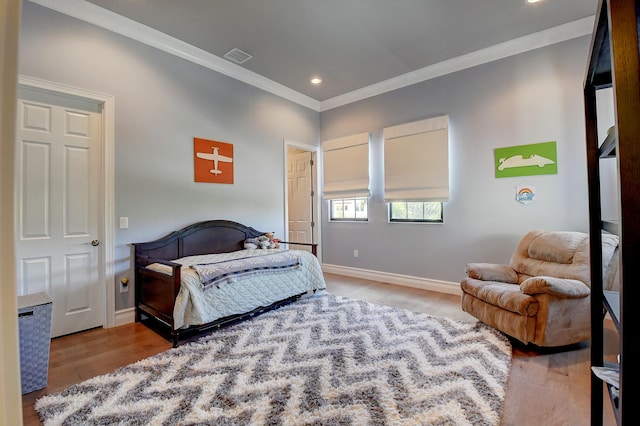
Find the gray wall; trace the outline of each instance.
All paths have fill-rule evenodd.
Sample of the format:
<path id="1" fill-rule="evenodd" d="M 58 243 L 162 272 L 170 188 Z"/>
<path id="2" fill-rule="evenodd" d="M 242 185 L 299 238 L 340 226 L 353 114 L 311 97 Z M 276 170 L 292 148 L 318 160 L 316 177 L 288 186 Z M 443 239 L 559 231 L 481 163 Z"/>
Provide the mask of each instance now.
<path id="1" fill-rule="evenodd" d="M 589 44 L 589 36 L 468 69 L 325 112 L 318 113 L 189 62 L 29 2 L 24 2 L 20 49 L 20 74 L 115 95 L 115 216 L 129 216 L 129 230 L 116 229 L 116 277 L 131 276 L 130 243 L 157 238 L 172 230 L 199 220 L 218 218 L 231 219 L 283 235 L 284 189 L 283 138 L 310 144 L 363 131 L 373 133 L 369 223 L 328 223 L 327 204 L 323 203 L 322 236 L 324 263 L 456 283 L 462 277 L 467 261 L 507 262 L 520 236 L 532 228 L 587 231 L 588 221 L 582 83 Z M 387 209 L 382 200 L 382 128 L 443 114 L 449 114 L 451 198 L 445 205 L 445 223 L 437 225 L 387 224 Z M 549 141 L 557 141 L 558 175 L 495 179 L 493 168 L 493 148 Z M 193 136 L 233 143 L 236 157 L 234 185 L 193 183 Z M 526 206 L 515 201 L 515 187 L 522 182 L 537 186 L 537 201 Z M 133 293 L 116 294 L 116 310 L 133 306 Z M 359 249 L 359 258 L 353 258 L 353 249 Z"/>
<path id="2" fill-rule="evenodd" d="M 129 244 L 156 238 L 195 221 L 211 219 L 229 219 L 284 236 L 284 180 L 283 139 L 318 145 L 319 114 L 266 92 L 142 44 L 29 2 L 24 2 L 20 44 L 19 74 L 112 95 L 115 99 L 115 157 L 116 275 L 133 278 Z M 195 183 L 193 173 L 193 137 L 224 141 L 234 144 L 235 168 L 235 183 L 231 185 Z M 116 289 L 116 309 L 133 306 L 133 291 L 121 295 Z M 119 216 L 129 217 L 129 229 L 118 229 Z"/>
<path id="3" fill-rule="evenodd" d="M 590 37 L 583 37 L 475 67 L 321 113 L 321 141 L 362 132 L 372 132 L 371 173 L 372 196 L 369 200 L 369 223 L 327 222 L 328 203 L 323 204 L 323 263 L 457 283 L 464 276 L 465 263 L 479 261 L 507 263 L 520 237 L 531 229 L 588 231 L 585 136 L 582 88 Z M 386 206 L 383 202 L 383 158 L 382 129 L 385 127 L 448 113 L 450 122 L 450 201 L 444 204 L 444 224 L 388 224 Z M 558 174 L 552 175 L 496 179 L 493 168 L 495 148 L 535 143 L 557 141 Z M 534 203 L 524 205 L 515 201 L 515 187 L 522 183 L 536 185 L 537 193 Z M 359 249 L 359 258 L 353 258 L 353 249 Z"/>

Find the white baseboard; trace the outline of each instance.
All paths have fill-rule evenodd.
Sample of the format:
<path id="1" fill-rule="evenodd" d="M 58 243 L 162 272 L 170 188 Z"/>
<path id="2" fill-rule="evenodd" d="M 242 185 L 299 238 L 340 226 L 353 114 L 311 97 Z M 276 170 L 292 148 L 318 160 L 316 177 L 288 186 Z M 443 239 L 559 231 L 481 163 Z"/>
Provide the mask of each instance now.
<path id="1" fill-rule="evenodd" d="M 443 281 L 383 272 L 336 265 L 322 264 L 322 268 L 323 272 L 365 279 L 416 288 L 444 293 L 450 294 L 461 295 L 460 283 Z"/>
<path id="2" fill-rule="evenodd" d="M 115 326 L 125 325 L 126 324 L 133 323 L 135 320 L 135 307 L 123 309 L 115 312 Z"/>

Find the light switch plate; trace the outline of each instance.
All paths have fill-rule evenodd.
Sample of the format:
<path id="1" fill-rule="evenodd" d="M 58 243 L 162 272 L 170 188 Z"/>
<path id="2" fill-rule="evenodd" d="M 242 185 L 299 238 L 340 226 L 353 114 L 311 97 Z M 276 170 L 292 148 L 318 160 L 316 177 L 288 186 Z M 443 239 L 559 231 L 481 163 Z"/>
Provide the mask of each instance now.
<path id="1" fill-rule="evenodd" d="M 120 229 L 127 229 L 128 227 L 128 217 L 121 217 L 119 218 L 120 224 Z"/>

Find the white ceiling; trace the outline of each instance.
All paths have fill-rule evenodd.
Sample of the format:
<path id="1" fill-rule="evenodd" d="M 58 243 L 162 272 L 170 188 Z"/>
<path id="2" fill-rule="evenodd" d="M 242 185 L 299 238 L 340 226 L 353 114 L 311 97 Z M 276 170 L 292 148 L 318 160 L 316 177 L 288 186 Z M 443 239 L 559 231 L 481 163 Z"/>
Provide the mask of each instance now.
<path id="1" fill-rule="evenodd" d="M 30 0 L 37 3 L 137 39 L 257 86 L 314 109 L 323 110 L 494 59 L 591 33 L 598 0 L 545 0 L 537 4 L 529 4 L 523 0 L 147 0 Z M 253 57 L 238 66 L 221 57 L 231 48 L 239 48 Z M 315 75 L 322 76 L 323 84 L 314 87 L 309 81 Z"/>

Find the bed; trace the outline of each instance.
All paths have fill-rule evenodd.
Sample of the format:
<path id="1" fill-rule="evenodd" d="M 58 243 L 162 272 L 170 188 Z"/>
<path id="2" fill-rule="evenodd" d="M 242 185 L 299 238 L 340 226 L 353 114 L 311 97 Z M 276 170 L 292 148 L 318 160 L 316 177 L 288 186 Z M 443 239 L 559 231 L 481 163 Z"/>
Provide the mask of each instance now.
<path id="1" fill-rule="evenodd" d="M 297 300 L 305 294 L 327 288 L 317 256 L 317 244 L 298 243 L 282 241 L 278 249 L 245 249 L 245 241 L 262 236 L 266 233 L 233 221 L 225 220 L 210 220 L 193 224 L 153 241 L 133 244 L 135 261 L 135 319 L 162 333 L 167 333 L 176 348 L 181 339 L 239 321 Z M 245 262 L 251 265 L 244 268 Z"/>

